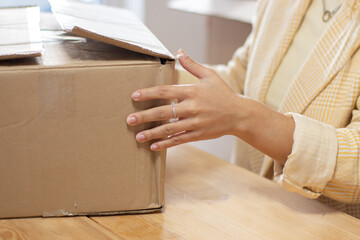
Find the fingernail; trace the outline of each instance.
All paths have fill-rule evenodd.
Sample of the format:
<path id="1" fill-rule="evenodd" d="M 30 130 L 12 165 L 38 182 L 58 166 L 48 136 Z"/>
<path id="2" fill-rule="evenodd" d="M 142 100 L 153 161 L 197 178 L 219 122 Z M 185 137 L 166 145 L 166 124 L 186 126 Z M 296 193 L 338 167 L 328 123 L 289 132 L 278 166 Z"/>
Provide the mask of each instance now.
<path id="1" fill-rule="evenodd" d="M 156 144 L 152 144 L 150 147 L 151 150 L 158 150 L 159 148 L 160 147 Z"/>
<path id="2" fill-rule="evenodd" d="M 136 138 L 138 141 L 142 141 L 145 140 L 145 135 L 141 133 L 137 135 Z"/>
<path id="3" fill-rule="evenodd" d="M 127 122 L 128 124 L 132 124 L 136 123 L 136 118 L 133 116 L 131 116 L 127 118 Z"/>
<path id="4" fill-rule="evenodd" d="M 133 100 L 138 100 L 140 96 L 140 92 L 134 92 L 131 96 Z"/>
<path id="5" fill-rule="evenodd" d="M 179 49 L 176 54 L 175 58 L 178 59 L 184 56 L 186 56 L 186 54 L 183 49 Z"/>

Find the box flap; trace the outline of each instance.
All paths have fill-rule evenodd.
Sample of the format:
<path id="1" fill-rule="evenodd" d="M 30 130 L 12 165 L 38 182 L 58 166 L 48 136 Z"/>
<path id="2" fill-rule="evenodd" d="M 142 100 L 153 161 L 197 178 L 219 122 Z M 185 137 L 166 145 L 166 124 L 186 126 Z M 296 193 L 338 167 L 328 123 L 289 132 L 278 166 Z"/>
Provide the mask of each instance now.
<path id="1" fill-rule="evenodd" d="M 40 56 L 43 50 L 43 46 L 41 41 L 41 37 L 39 24 L 40 20 L 40 11 L 39 7 L 35 6 L 30 7 L 8 8 L 0 8 L 0 59 L 7 59 L 31 57 L 36 56 Z"/>
<path id="2" fill-rule="evenodd" d="M 109 7 L 101 5 L 88 4 L 65 0 L 50 0 L 52 11 L 55 15 L 57 20 L 65 31 L 76 35 L 96 40 L 137 52 L 167 59 L 173 59 L 174 57 L 140 20 L 131 12 L 124 9 Z"/>

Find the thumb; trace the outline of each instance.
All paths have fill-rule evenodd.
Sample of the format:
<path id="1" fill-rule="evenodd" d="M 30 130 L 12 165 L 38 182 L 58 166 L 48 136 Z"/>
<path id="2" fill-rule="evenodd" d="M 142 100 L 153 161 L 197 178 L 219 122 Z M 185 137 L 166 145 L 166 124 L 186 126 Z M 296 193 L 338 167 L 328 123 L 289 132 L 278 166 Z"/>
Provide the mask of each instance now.
<path id="1" fill-rule="evenodd" d="M 185 50 L 180 49 L 179 51 L 178 49 L 176 56 L 179 60 L 179 61 L 183 68 L 196 77 L 200 79 L 204 78 L 208 75 L 209 69 L 206 67 L 200 64 L 187 55 L 184 51 Z"/>

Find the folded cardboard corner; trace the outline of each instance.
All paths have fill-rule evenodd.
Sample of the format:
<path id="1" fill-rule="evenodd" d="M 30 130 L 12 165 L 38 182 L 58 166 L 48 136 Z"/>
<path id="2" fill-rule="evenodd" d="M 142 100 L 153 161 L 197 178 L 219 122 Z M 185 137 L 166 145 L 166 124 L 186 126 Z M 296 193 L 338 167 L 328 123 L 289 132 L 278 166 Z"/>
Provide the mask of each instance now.
<path id="1" fill-rule="evenodd" d="M 0 61 L 0 218 L 44 216 L 44 217 L 61 216 L 129 214 L 160 211 L 164 205 L 164 182 L 166 151 L 154 152 L 150 151 L 150 143 L 139 144 L 134 137 L 137 132 L 156 126 L 161 123 L 150 123 L 135 127 L 130 127 L 125 123 L 128 114 L 164 104 L 163 101 L 132 102 L 130 96 L 133 91 L 143 88 L 172 83 L 175 63 L 171 54 L 166 57 L 164 47 L 157 50 L 161 54 L 154 54 L 147 50 L 145 54 L 110 45 L 101 42 L 104 38 L 96 38 L 95 41 L 79 37 L 72 37 L 57 31 L 44 31 L 42 37 L 48 39 L 43 43 L 44 51 L 41 57 Z M 95 27 L 88 23 L 86 28 L 82 25 L 82 32 L 89 32 L 91 36 L 105 36 L 113 41 L 124 42 L 110 35 L 115 31 L 109 26 L 101 28 L 101 22 L 94 21 Z M 106 8 L 106 14 L 99 9 L 98 13 L 90 16 L 110 19 L 119 18 L 119 9 Z M 152 46 L 153 40 L 148 44 L 144 43 L 142 50 Z M 148 34 L 147 30 L 140 27 L 137 32 Z M 82 11 L 87 12 L 86 5 L 81 5 Z M 97 32 L 98 28 L 111 33 Z M 73 2 L 64 1 L 71 7 Z"/>
<path id="2" fill-rule="evenodd" d="M 0 60 L 5 59 L 11 59 L 31 57 L 41 56 L 43 49 L 41 40 L 39 23 L 40 21 L 40 9 L 36 6 L 28 6 L 30 7 L 8 8 L 0 8 Z"/>
<path id="3" fill-rule="evenodd" d="M 99 41 L 127 49 L 133 51 L 158 57 L 168 59 L 174 59 L 173 55 L 165 47 L 140 20 L 131 12 L 125 9 L 115 8 L 101 5 L 81 3 L 69 0 L 49 0 L 51 5 L 52 11 L 55 15 L 63 30 L 69 33 Z M 100 11 L 102 14 L 98 15 Z"/>

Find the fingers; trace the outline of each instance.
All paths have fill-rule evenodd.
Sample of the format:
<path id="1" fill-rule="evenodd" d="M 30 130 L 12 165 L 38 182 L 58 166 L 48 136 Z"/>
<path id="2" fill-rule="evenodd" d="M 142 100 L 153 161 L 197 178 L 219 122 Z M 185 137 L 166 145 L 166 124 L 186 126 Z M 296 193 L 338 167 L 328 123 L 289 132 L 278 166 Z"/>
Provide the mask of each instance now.
<path id="1" fill-rule="evenodd" d="M 176 99 L 183 100 L 188 96 L 187 92 L 189 85 L 160 85 L 162 86 L 157 86 L 149 88 L 141 89 L 133 92 L 131 96 L 134 101 L 143 101 L 155 99 Z M 179 50 L 178 52 L 180 64 L 190 73 L 199 79 L 203 79 L 208 77 L 215 73 L 214 71 L 202 65 L 195 61 L 186 54 L 183 50 Z"/>
<path id="2" fill-rule="evenodd" d="M 159 151 L 175 146 L 193 141 L 201 140 L 198 131 L 188 131 L 175 135 L 174 135 L 167 139 L 154 143 L 150 146 L 150 149 L 154 151 Z"/>
<path id="3" fill-rule="evenodd" d="M 156 139 L 160 139 L 167 138 L 170 136 L 176 135 L 180 133 L 188 130 L 192 127 L 190 121 L 185 119 L 186 120 L 179 121 L 175 123 L 168 123 L 157 127 L 152 129 L 146 130 L 141 132 L 136 135 L 136 140 L 139 142 L 144 142 Z"/>
<path id="4" fill-rule="evenodd" d="M 208 68 L 200 64 L 187 55 L 181 48 L 177 53 L 178 58 L 179 56 L 179 61 L 183 68 L 196 77 L 200 79 L 205 78 L 209 75 L 211 70 Z"/>
<path id="5" fill-rule="evenodd" d="M 137 142 L 145 142 L 157 139 L 161 139 L 161 140 L 151 145 L 151 149 L 155 151 L 161 150 L 187 142 L 199 140 L 200 137 L 199 130 L 194 130 L 195 128 L 192 120 L 187 118 L 187 115 L 195 115 L 189 109 L 185 109 L 182 104 L 189 98 L 196 96 L 196 85 L 184 86 L 176 85 L 178 86 L 162 85 L 135 91 L 131 96 L 134 101 L 138 101 L 140 102 L 155 99 L 165 99 L 169 100 L 174 99 L 178 99 L 179 103 L 175 105 L 176 117 L 183 119 L 175 123 L 169 123 L 147 130 L 141 132 L 136 135 Z M 128 124 L 134 126 L 142 123 L 167 120 L 175 117 L 173 109 L 171 105 L 166 105 L 128 115 L 127 122 Z M 180 64 L 190 73 L 200 79 L 213 79 L 211 77 L 214 72 L 208 68 L 198 63 L 191 58 L 183 51 L 179 50 L 178 54 L 180 55 L 179 60 Z"/>
<path id="6" fill-rule="evenodd" d="M 154 99 L 184 99 L 186 96 L 186 90 L 188 86 L 178 85 L 159 85 L 161 86 L 150 87 L 152 88 L 141 89 L 134 92 L 131 96 L 134 101 L 144 101 Z"/>
<path id="7" fill-rule="evenodd" d="M 173 113 L 172 105 L 165 105 L 163 106 L 157 107 L 139 112 L 131 114 L 127 117 L 127 123 L 131 126 L 133 126 L 144 123 L 149 122 L 168 120 L 174 118 L 174 111 Z M 186 114 L 181 104 L 176 104 L 174 105 L 176 116 L 177 118 L 186 116 Z"/>

